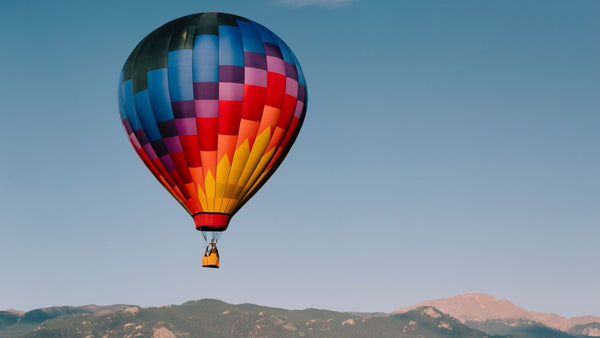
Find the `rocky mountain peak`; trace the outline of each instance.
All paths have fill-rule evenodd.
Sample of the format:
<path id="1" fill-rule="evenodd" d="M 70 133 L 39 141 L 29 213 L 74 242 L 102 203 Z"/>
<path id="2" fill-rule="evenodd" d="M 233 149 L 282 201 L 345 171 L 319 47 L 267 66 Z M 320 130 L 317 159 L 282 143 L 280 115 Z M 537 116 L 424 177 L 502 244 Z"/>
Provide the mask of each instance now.
<path id="1" fill-rule="evenodd" d="M 426 301 L 412 306 L 397 309 L 394 313 L 403 313 L 412 309 L 423 306 L 432 306 L 443 312 L 451 315 L 463 322 L 470 321 L 482 321 L 494 319 L 532 319 L 532 316 L 524 309 L 506 300 L 500 299 L 487 294 L 473 292 L 452 297 Z"/>
<path id="2" fill-rule="evenodd" d="M 472 292 L 452 297 L 426 301 L 412 306 L 397 309 L 394 313 L 404 313 L 413 309 L 425 306 L 433 306 L 441 311 L 454 317 L 463 323 L 472 322 L 499 321 L 503 320 L 508 322 L 521 323 L 527 321 L 540 323 L 554 329 L 565 331 L 574 326 L 596 322 L 600 322 L 600 317 L 592 316 L 587 316 L 568 318 L 555 314 L 548 313 L 530 312 L 519 306 L 518 306 L 507 300 L 501 299 L 484 293 Z"/>

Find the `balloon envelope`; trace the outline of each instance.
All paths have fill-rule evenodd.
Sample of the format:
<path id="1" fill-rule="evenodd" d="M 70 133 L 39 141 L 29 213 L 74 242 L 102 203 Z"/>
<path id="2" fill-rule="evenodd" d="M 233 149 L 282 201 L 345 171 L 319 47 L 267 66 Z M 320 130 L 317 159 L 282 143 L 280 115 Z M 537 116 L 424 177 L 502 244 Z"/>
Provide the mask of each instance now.
<path id="1" fill-rule="evenodd" d="M 262 25 L 242 17 L 223 13 L 199 13 L 174 20 L 153 31 L 138 44 L 126 61 L 121 74 L 118 93 L 121 118 L 132 145 L 144 163 L 157 179 L 193 217 L 198 229 L 204 231 L 222 231 L 226 229 L 230 219 L 239 209 L 268 179 L 284 158 L 295 140 L 305 115 L 307 98 L 306 83 L 298 61 L 288 46 L 277 36 Z"/>

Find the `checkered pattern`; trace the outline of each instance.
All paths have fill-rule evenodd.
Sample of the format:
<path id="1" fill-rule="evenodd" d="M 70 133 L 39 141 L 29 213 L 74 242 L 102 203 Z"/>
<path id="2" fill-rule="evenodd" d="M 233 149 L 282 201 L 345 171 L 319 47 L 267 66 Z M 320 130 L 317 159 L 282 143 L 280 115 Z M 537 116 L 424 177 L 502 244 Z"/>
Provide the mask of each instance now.
<path id="1" fill-rule="evenodd" d="M 119 85 L 119 106 L 123 124 L 133 146 L 139 156 L 152 173 L 195 219 L 197 227 L 202 230 L 225 230 L 230 218 L 262 186 L 283 160 L 296 138 L 306 111 L 306 83 L 299 64 L 289 47 L 272 32 L 259 24 L 238 16 L 222 13 L 201 13 L 180 18 L 168 23 L 151 33 L 135 48 L 124 65 Z"/>

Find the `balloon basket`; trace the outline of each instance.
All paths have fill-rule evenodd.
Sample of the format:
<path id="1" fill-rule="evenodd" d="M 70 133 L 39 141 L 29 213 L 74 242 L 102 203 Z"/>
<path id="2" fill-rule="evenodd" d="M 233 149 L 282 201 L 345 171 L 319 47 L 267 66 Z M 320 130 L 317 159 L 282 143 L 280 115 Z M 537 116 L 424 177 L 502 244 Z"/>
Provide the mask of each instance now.
<path id="1" fill-rule="evenodd" d="M 219 268 L 219 256 L 218 251 L 216 247 L 216 243 L 214 242 L 210 242 L 207 246 L 205 253 L 203 256 L 202 263 L 202 267 L 211 268 Z"/>
<path id="2" fill-rule="evenodd" d="M 209 256 L 203 256 L 202 267 L 213 268 L 219 268 L 219 258 L 217 254 L 213 253 L 214 254 L 209 254 Z"/>

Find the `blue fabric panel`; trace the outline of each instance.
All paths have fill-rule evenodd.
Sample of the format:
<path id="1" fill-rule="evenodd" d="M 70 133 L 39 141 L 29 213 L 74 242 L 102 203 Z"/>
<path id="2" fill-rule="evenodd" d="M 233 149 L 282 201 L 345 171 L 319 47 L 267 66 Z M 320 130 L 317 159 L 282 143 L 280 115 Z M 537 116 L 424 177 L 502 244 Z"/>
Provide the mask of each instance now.
<path id="1" fill-rule="evenodd" d="M 283 57 L 286 62 L 294 64 L 295 63 L 293 57 L 292 58 L 292 53 L 289 47 L 278 37 L 276 37 L 277 43 L 278 47 L 279 46 L 282 53 Z"/>
<path id="2" fill-rule="evenodd" d="M 215 35 L 206 34 L 196 35 L 193 51 L 193 82 L 218 82 L 219 80 L 218 74 L 219 64 L 219 51 L 218 42 L 219 37 Z"/>
<path id="3" fill-rule="evenodd" d="M 143 90 L 136 93 L 133 98 L 134 98 L 135 108 L 137 112 L 139 117 L 145 133 L 149 141 L 152 142 L 158 140 L 162 138 L 159 129 L 158 129 L 150 101 L 148 90 Z"/>
<path id="4" fill-rule="evenodd" d="M 124 102 L 126 113 L 132 128 L 134 131 L 142 128 L 140 120 L 136 112 L 133 96 L 132 85 L 132 80 L 128 80 L 123 83 L 123 92 Z"/>
<path id="5" fill-rule="evenodd" d="M 192 68 L 192 50 L 186 49 L 182 49 L 169 52 L 168 61 L 168 81 L 171 100 L 174 102 L 186 100 L 193 100 Z"/>
<path id="6" fill-rule="evenodd" d="M 221 25 L 219 28 L 219 65 L 229 65 L 244 66 L 244 53 L 240 31 L 238 27 Z"/>
<path id="7" fill-rule="evenodd" d="M 163 121 L 173 119 L 174 117 L 171 105 L 168 84 L 167 68 L 162 68 L 151 71 L 147 73 L 148 85 L 148 90 L 154 115 L 157 121 Z"/>
<path id="8" fill-rule="evenodd" d="M 122 120 L 128 117 L 127 115 L 125 102 L 124 89 L 123 76 L 124 78 L 124 72 L 122 71 L 119 79 L 118 100 L 119 109 L 120 115 Z"/>
<path id="9" fill-rule="evenodd" d="M 238 21 L 239 28 L 242 38 L 244 51 L 256 52 L 265 55 L 264 45 L 261 37 L 259 33 L 256 29 L 254 25 L 248 22 Z"/>
<path id="10" fill-rule="evenodd" d="M 265 43 L 269 43 L 277 45 L 277 42 L 274 36 L 274 34 L 263 26 L 259 24 L 255 23 L 253 23 L 259 32 L 262 39 Z"/>

